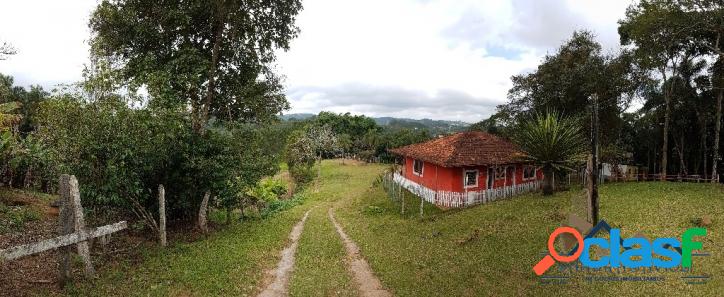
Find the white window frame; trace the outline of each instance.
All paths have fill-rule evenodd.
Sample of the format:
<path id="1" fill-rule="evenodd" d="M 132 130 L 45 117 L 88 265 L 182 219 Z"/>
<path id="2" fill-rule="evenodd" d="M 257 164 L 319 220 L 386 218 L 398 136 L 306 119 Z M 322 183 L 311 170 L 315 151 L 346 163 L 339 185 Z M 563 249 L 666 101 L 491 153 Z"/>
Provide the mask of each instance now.
<path id="1" fill-rule="evenodd" d="M 537 171 L 538 169 L 534 166 L 531 165 L 529 166 L 524 167 L 523 172 L 523 180 L 527 181 L 536 179 Z M 533 169 L 533 173 L 531 177 L 525 177 L 525 170 L 526 168 L 530 168 Z"/>
<path id="2" fill-rule="evenodd" d="M 496 166 L 498 167 L 494 167 L 493 171 L 494 175 L 494 181 L 501 180 L 506 180 L 507 178 L 507 166 Z M 497 175 L 497 173 L 498 169 L 502 169 L 503 173 L 503 176 L 499 178 Z"/>
<path id="3" fill-rule="evenodd" d="M 412 169 L 413 175 L 419 176 L 422 177 L 424 172 L 424 161 L 416 159 L 413 159 Z M 415 164 L 416 162 L 420 162 L 421 164 L 419 174 L 415 169 Z"/>
<path id="4" fill-rule="evenodd" d="M 464 188 L 473 188 L 478 187 L 480 175 L 479 177 L 479 170 L 477 169 L 470 169 L 468 170 L 464 170 L 463 173 L 463 184 Z M 475 174 L 475 184 L 473 185 L 468 185 L 467 182 L 467 174 L 470 172 L 474 172 Z"/>

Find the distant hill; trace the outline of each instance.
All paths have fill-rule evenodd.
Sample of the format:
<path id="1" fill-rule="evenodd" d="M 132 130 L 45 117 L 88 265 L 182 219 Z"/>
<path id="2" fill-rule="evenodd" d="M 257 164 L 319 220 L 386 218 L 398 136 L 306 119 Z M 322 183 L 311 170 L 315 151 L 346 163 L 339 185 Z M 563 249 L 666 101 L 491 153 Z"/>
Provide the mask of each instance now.
<path id="1" fill-rule="evenodd" d="M 386 126 L 392 129 L 422 129 L 424 128 L 435 134 L 464 131 L 470 124 L 465 122 L 459 121 L 436 120 L 428 119 L 415 119 L 388 117 L 372 117 L 379 126 Z M 283 120 L 304 120 L 315 116 L 315 114 L 305 113 L 297 113 L 293 114 L 287 114 L 279 117 Z"/>

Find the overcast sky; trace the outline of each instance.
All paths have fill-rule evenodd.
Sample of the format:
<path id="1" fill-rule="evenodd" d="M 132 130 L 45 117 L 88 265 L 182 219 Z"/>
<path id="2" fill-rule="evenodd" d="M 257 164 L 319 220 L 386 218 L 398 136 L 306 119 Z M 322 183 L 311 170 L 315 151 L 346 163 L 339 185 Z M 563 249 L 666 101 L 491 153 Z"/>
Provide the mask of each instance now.
<path id="1" fill-rule="evenodd" d="M 607 51 L 618 50 L 617 23 L 633 0 L 509 0 L 303 0 L 304 6 L 297 23 L 301 30 L 299 38 L 293 41 L 289 51 L 279 53 L 277 71 L 286 76 L 285 85 L 292 108 L 289 113 L 316 113 L 323 110 L 380 116 L 457 120 L 476 122 L 493 114 L 496 105 L 505 102 L 511 76 L 534 69 L 546 53 L 554 50 L 577 29 L 591 29 Z M 58 1 L 50 0 L 4 1 L 0 6 L 0 40 L 10 42 L 18 49 L 18 54 L 5 61 L 0 61 L 0 72 L 14 76 L 18 85 L 40 84 L 46 87 L 80 80 L 82 66 L 88 59 L 88 17 L 96 4 L 95 0 Z"/>

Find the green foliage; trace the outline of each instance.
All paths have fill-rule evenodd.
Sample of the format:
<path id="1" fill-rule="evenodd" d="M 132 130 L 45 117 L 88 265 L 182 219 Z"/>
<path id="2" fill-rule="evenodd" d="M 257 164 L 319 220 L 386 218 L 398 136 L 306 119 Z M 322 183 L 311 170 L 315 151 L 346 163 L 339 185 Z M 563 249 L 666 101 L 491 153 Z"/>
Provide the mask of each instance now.
<path id="1" fill-rule="evenodd" d="M 538 114 L 527 120 L 522 121 L 514 130 L 513 139 L 523 153 L 520 157 L 524 162 L 529 162 L 541 166 L 544 174 L 544 194 L 548 195 L 552 194 L 553 186 L 553 176 L 555 170 L 573 170 L 585 160 L 585 139 L 582 133 L 579 121 L 575 118 L 563 117 L 553 111 L 546 114 Z"/>
<path id="2" fill-rule="evenodd" d="M 322 155 L 331 155 L 337 153 L 339 149 L 337 138 L 333 131 L 327 126 L 306 125 L 303 129 L 293 132 L 290 136 L 285 154 L 290 173 L 297 185 L 304 186 L 313 180 L 314 174 L 313 167 L 315 160 L 321 160 Z"/>
<path id="3" fill-rule="evenodd" d="M 295 182 L 298 186 L 303 187 L 307 185 L 313 181 L 316 174 L 314 170 L 312 165 L 297 164 L 293 166 L 289 167 L 289 172 L 291 176 Z"/>
<path id="4" fill-rule="evenodd" d="M 512 76 L 513 87 L 508 92 L 509 102 L 498 107 L 498 112 L 486 126 L 497 129 L 498 125 L 512 127 L 519 121 L 533 114 L 554 111 L 574 117 L 582 117 L 590 113 L 591 96 L 598 95 L 600 125 L 607 128 L 601 130 L 601 143 L 614 142 L 619 134 L 621 123 L 619 115 L 626 109 L 639 87 L 640 73 L 630 62 L 630 55 L 625 51 L 615 55 L 604 54 L 593 33 L 586 31 L 577 31 L 553 53 L 545 56 L 541 64 L 531 73 Z M 590 122 L 581 122 L 585 127 L 589 127 Z"/>
<path id="5" fill-rule="evenodd" d="M 169 107 L 190 106 L 194 130 L 198 132 L 203 130 L 211 118 L 252 122 L 268 122 L 288 106 L 280 80 L 269 65 L 275 60 L 277 49 L 288 49 L 290 40 L 297 36 L 298 28 L 294 25 L 296 16 L 302 7 L 300 0 L 268 1 L 240 1 L 236 0 L 183 2 L 171 3 L 137 0 L 101 1 L 91 16 L 89 26 L 92 32 L 92 52 L 95 57 L 114 62 L 109 64 L 118 68 L 120 78 L 129 84 L 137 86 L 145 85 L 152 97 L 151 104 L 157 107 Z"/>
<path id="6" fill-rule="evenodd" d="M 254 125 L 217 124 L 209 128 L 204 136 L 192 132 L 190 120 L 184 112 L 165 109 L 130 109 L 125 102 L 111 98 L 94 102 L 83 102 L 65 95 L 42 104 L 40 114 L 41 129 L 37 133 L 38 138 L 51 148 L 55 157 L 55 172 L 75 174 L 79 180 L 84 204 L 91 207 L 112 206 L 131 208 L 134 200 L 151 211 L 156 203 L 155 190 L 160 183 L 166 187 L 168 212 L 171 218 L 189 219 L 193 217 L 204 192 L 211 191 L 224 207 L 236 207 L 241 200 L 239 193 L 243 193 L 255 185 L 264 176 L 272 174 L 277 170 L 282 146 L 275 146 L 276 141 L 270 131 Z"/>
<path id="7" fill-rule="evenodd" d="M 282 211 L 289 209 L 295 206 L 303 204 L 307 198 L 306 193 L 299 193 L 294 195 L 291 199 L 271 201 L 260 213 L 262 218 L 266 218 L 271 216 Z"/>
<path id="8" fill-rule="evenodd" d="M 521 158 L 525 161 L 531 162 L 543 166 L 548 166 L 558 169 L 571 169 L 585 160 L 584 155 L 586 147 L 586 143 L 582 131 L 580 123 L 576 118 L 564 117 L 557 113 L 553 112 L 545 114 L 538 114 L 527 120 L 520 123 L 515 130 L 512 138 L 524 154 Z"/>
<path id="9" fill-rule="evenodd" d="M 274 202 L 287 193 L 287 185 L 281 180 L 268 178 L 259 182 L 257 186 L 252 188 L 248 194 L 252 196 L 259 200 L 266 202 Z"/>

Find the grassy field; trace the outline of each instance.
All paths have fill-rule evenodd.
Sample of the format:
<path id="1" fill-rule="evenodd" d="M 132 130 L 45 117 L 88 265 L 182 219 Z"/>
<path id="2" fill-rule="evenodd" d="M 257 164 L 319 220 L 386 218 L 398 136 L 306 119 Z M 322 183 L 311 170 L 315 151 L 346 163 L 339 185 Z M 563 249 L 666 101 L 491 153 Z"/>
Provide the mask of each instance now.
<path id="1" fill-rule="evenodd" d="M 680 274 L 664 274 L 665 281 L 659 283 L 629 282 L 588 283 L 581 278 L 574 278 L 567 284 L 542 284 L 532 271 L 532 266 L 541 259 L 549 233 L 564 221 L 571 205 L 571 197 L 582 193 L 576 190 L 545 197 L 535 193 L 462 210 L 441 211 L 425 204 L 424 218 L 419 218 L 419 200 L 407 196 L 408 211 L 405 216 L 399 214 L 399 205 L 392 203 L 374 182 L 385 167 L 381 165 L 341 165 L 339 161 L 331 160 L 323 163 L 321 183 L 306 190 L 306 203 L 267 218 L 238 223 L 212 235 L 208 239 L 190 243 L 178 243 L 166 250 L 156 249 L 147 251 L 141 264 L 122 264 L 117 267 L 102 267 L 100 279 L 64 290 L 66 295 L 117 296 L 187 296 L 252 295 L 258 292 L 267 270 L 274 268 L 279 259 L 279 251 L 286 245 L 289 231 L 307 210 L 311 210 L 300 239 L 289 289 L 291 296 L 356 296 L 356 287 L 347 269 L 344 247 L 327 216 L 327 209 L 334 207 L 339 221 L 349 236 L 355 241 L 385 287 L 398 296 L 496 296 L 663 295 L 717 296 L 724 285 L 724 249 L 718 244 L 724 241 L 724 193 L 720 187 L 705 184 L 669 183 L 636 183 L 604 185 L 601 189 L 601 205 L 602 217 L 629 237 L 640 231 L 649 237 L 678 236 L 698 218 L 708 216 L 713 223 L 707 227 L 709 233 L 704 239 L 704 247 L 711 257 L 694 257 L 695 273 L 713 276 L 707 285 L 688 285 L 679 279 Z M 555 267 L 546 275 L 556 275 Z"/>
<path id="2" fill-rule="evenodd" d="M 574 278 L 567 284 L 542 284 L 532 271 L 532 266 L 540 260 L 549 234 L 563 222 L 571 207 L 571 195 L 582 195 L 581 191 L 561 192 L 550 198 L 533 194 L 466 209 L 429 214 L 423 219 L 399 215 L 399 205 L 391 203 L 380 188 L 369 189 L 365 194 L 351 200 L 337 213 L 350 236 L 356 240 L 367 258 L 386 286 L 399 296 L 575 296 L 586 295 L 603 296 L 668 294 L 698 296 L 719 296 L 724 285 L 721 279 L 724 274 L 724 248 L 720 245 L 724 240 L 724 194 L 721 187 L 702 184 L 652 182 L 648 183 L 609 184 L 601 188 L 601 216 L 615 227 L 621 228 L 623 237 L 630 237 L 639 231 L 650 237 L 680 237 L 685 228 L 694 227 L 694 219 L 708 216 L 713 221 L 704 240 L 705 250 L 711 257 L 694 257 L 696 274 L 713 276 L 707 285 L 687 285 L 676 273 L 656 274 L 666 277 L 661 283 L 623 282 L 587 282 L 582 278 Z M 556 275 L 557 270 L 551 269 L 546 275 Z M 369 213 L 370 206 L 378 211 Z"/>
<path id="3" fill-rule="evenodd" d="M 294 296 L 355 296 L 356 292 L 345 266 L 345 254 L 342 243 L 327 216 L 327 210 L 340 199 L 364 194 L 381 170 L 382 166 L 368 165 L 342 165 L 337 161 L 326 161 L 323 166 L 321 183 L 318 188 L 313 184 L 304 192 L 307 199 L 303 204 L 264 219 L 249 220 L 242 223 L 236 223 L 204 240 L 191 243 L 177 243 L 165 250 L 155 249 L 147 250 L 140 265 L 121 264 L 117 267 L 102 267 L 99 279 L 89 282 L 79 282 L 64 291 L 65 295 L 78 296 L 251 296 L 258 292 L 267 270 L 274 268 L 279 260 L 279 251 L 286 246 L 290 230 L 307 210 L 311 211 L 300 240 L 296 258 L 295 270 L 290 283 L 290 294 Z M 38 292 L 43 295 L 49 292 Z"/>

